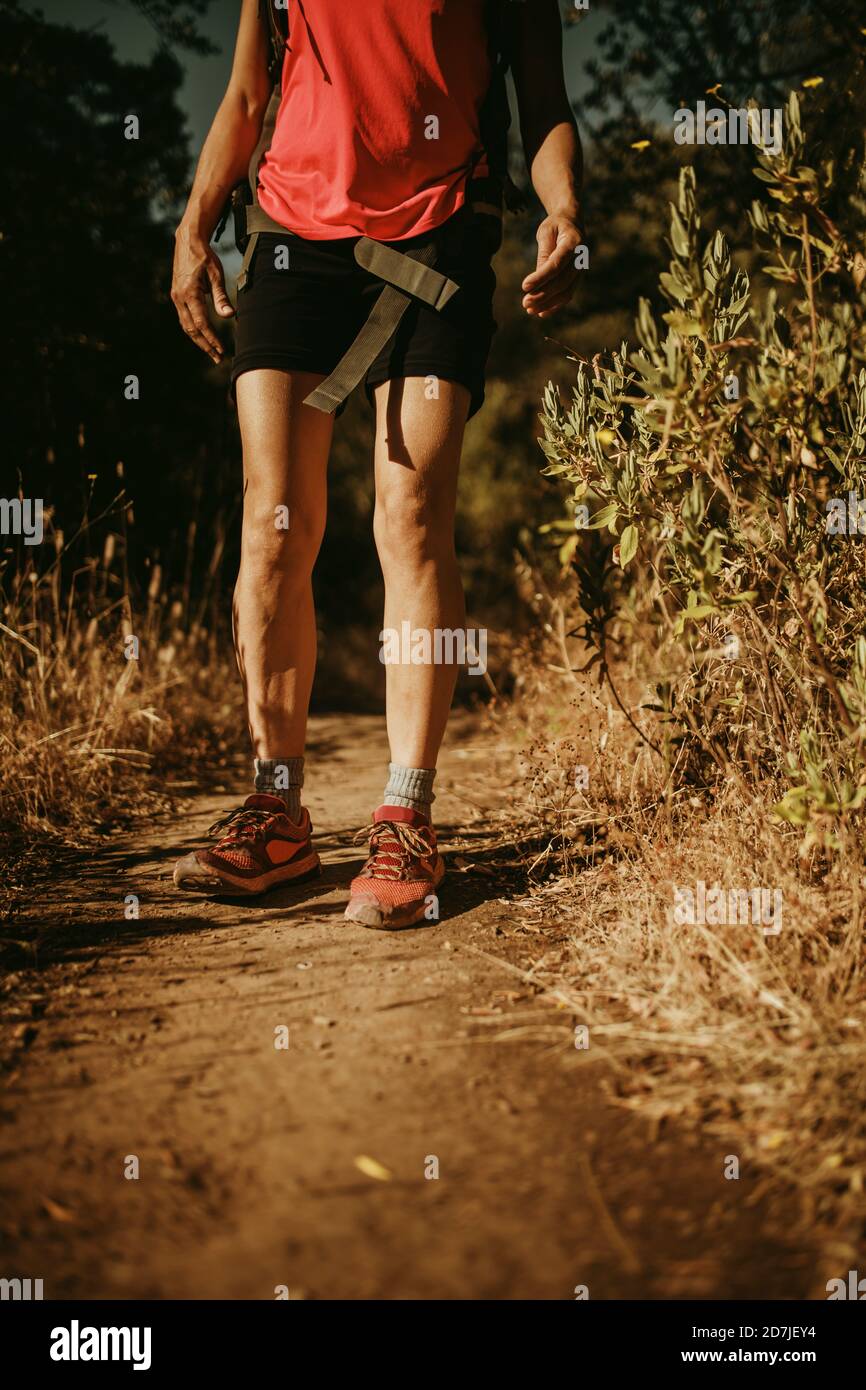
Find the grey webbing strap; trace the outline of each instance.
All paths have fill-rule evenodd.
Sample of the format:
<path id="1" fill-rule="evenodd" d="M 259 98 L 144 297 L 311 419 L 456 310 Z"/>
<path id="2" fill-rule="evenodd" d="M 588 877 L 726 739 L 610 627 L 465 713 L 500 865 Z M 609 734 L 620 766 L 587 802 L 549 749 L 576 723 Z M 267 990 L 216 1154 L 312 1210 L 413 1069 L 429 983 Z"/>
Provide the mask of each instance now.
<path id="1" fill-rule="evenodd" d="M 259 207 L 257 183 L 259 165 L 272 140 L 281 99 L 281 90 L 278 83 L 272 91 L 265 115 L 259 140 L 249 163 L 249 182 L 252 192 L 253 202 L 246 207 L 245 226 L 247 241 L 237 283 L 238 293 L 246 286 L 260 231 L 287 232 Z"/>
<path id="2" fill-rule="evenodd" d="M 357 262 L 377 277 L 438 310 L 442 309 L 459 287 L 455 283 L 420 260 L 366 237 L 361 237 L 355 246 L 354 255 Z"/>
<path id="3" fill-rule="evenodd" d="M 245 287 L 258 240 L 261 231 L 287 231 L 263 212 L 258 203 L 258 173 L 261 162 L 272 142 L 282 98 L 282 65 L 288 38 L 288 19 L 286 15 L 286 33 L 281 32 L 271 0 L 261 0 L 260 9 L 266 22 L 274 61 L 274 83 L 263 120 L 259 139 L 251 157 L 248 168 L 248 181 L 252 195 L 252 203 L 246 206 L 244 228 L 247 239 L 237 285 L 238 293 Z"/>
<path id="4" fill-rule="evenodd" d="M 258 230 L 248 236 L 240 271 L 238 276 L 237 285 L 237 291 L 240 292 L 246 285 L 252 260 L 258 240 Z"/>
<path id="5" fill-rule="evenodd" d="M 259 166 L 264 155 L 270 147 L 273 137 L 282 94 L 279 82 L 272 90 L 268 105 L 265 112 L 259 139 L 251 157 L 248 168 L 248 178 L 254 201 L 257 202 L 257 181 Z"/>
<path id="6" fill-rule="evenodd" d="M 285 226 L 279 223 L 269 216 L 257 202 L 247 206 L 246 225 L 248 231 L 255 233 L 263 232 L 280 233 L 288 237 L 295 236 Z"/>
<path id="7" fill-rule="evenodd" d="M 360 332 L 331 374 L 305 398 L 304 403 L 331 415 L 344 401 L 364 376 L 373 362 L 395 332 L 413 296 L 411 291 L 407 291 L 391 283 L 386 283 Z M 419 270 L 428 269 L 436 256 L 436 247 L 432 242 L 423 247 L 404 253 L 394 253 L 401 259 L 410 259 L 418 264 Z M 434 271 L 437 278 L 451 287 L 445 298 L 450 298 L 458 287 Z M 441 305 L 443 292 L 440 288 L 437 292 Z M 406 272 L 407 282 L 414 277 L 410 272 Z M 419 281 L 423 284 L 426 277 L 422 274 Z"/>

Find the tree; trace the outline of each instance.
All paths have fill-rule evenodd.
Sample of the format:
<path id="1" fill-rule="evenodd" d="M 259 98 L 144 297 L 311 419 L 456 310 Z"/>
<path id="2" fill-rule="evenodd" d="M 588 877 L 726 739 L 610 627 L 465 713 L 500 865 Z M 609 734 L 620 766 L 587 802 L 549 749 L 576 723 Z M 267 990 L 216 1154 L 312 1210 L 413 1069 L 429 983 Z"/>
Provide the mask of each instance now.
<path id="1" fill-rule="evenodd" d="M 740 149 L 722 145 L 681 147 L 673 143 L 672 113 L 706 99 L 708 105 L 740 107 L 752 99 L 761 107 L 783 108 L 790 88 L 810 83 L 810 140 L 818 158 L 830 157 L 835 149 L 850 148 L 862 126 L 862 94 L 866 84 L 866 21 L 861 0 L 836 0 L 830 7 L 821 0 L 751 0 L 747 5 L 733 5 L 727 0 L 706 0 L 700 5 L 681 4 L 679 0 L 630 0 L 627 6 L 611 0 L 594 0 L 594 8 L 612 12 L 584 66 L 590 87 L 575 108 L 589 146 L 587 189 L 590 234 L 601 251 L 605 244 L 610 217 L 626 206 L 641 230 L 607 260 L 603 284 L 609 302 L 618 307 L 632 301 L 636 265 L 641 275 L 661 269 L 664 255 L 661 234 L 678 164 L 693 164 L 703 192 L 705 222 L 731 236 L 752 196 L 750 164 Z M 565 18 L 578 23 L 582 15 L 565 4 Z"/>
<path id="2" fill-rule="evenodd" d="M 7 153 L 0 261 L 3 267 L 7 454 L 26 481 L 26 491 L 54 508 L 59 525 L 70 528 L 92 496 L 95 511 L 119 490 L 118 463 L 134 503 L 141 553 L 166 555 L 182 544 L 201 470 L 209 469 L 209 503 L 217 507 L 226 468 L 224 373 L 215 372 L 181 335 L 168 294 L 176 217 L 190 179 L 191 160 L 178 96 L 183 77 L 181 63 L 161 44 L 147 62 L 121 63 L 104 35 L 54 23 L 7 0 L 0 7 L 0 119 L 14 136 Z M 167 30 L 188 45 L 198 42 L 183 18 L 183 5 Z M 161 23 L 168 5 L 142 5 Z"/>

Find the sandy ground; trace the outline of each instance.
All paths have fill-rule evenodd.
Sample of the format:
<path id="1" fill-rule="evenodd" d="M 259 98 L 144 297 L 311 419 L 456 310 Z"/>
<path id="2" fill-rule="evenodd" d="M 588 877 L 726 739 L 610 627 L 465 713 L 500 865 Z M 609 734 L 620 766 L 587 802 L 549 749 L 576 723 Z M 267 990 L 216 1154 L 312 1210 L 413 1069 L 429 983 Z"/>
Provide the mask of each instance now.
<path id="1" fill-rule="evenodd" d="M 318 718 L 312 728 L 306 795 L 326 868 L 322 879 L 249 904 L 180 898 L 171 884 L 172 860 L 201 841 L 210 823 L 246 790 L 241 768 L 235 786 L 191 800 L 185 816 L 115 840 L 84 863 L 76 857 L 37 895 L 24 916 L 40 928 L 37 965 L 16 972 L 4 1019 L 15 1046 L 2 1094 L 0 1176 L 2 1275 L 44 1279 L 45 1298 L 273 1298 L 280 1285 L 306 1299 L 571 1299 L 582 1285 L 592 1298 L 804 1297 L 815 1291 L 813 1253 L 792 1235 L 791 1209 L 753 1175 L 726 1182 L 718 1144 L 667 1130 L 653 1137 L 642 1120 L 604 1099 L 605 1058 L 574 1049 L 573 1019 L 537 998 L 516 973 L 530 949 L 499 876 L 484 871 L 486 811 L 509 799 L 513 758 L 463 717 L 451 727 L 434 808 L 450 870 L 440 893 L 442 920 L 400 933 L 377 933 L 343 922 L 345 886 L 364 854 L 352 838 L 378 801 L 387 754 L 381 720 L 355 716 Z M 123 915 L 128 893 L 139 899 L 139 919 Z"/>

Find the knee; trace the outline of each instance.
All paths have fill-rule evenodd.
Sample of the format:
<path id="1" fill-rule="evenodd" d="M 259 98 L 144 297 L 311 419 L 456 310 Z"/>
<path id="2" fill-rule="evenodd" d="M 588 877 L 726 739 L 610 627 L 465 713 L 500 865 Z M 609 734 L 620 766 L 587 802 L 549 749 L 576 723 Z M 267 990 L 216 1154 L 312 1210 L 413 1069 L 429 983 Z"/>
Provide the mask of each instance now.
<path id="1" fill-rule="evenodd" d="M 241 569 L 245 575 L 264 587 L 283 586 L 288 582 L 309 582 L 324 532 L 324 520 L 303 510 L 257 500 L 248 496 L 245 501 L 241 555 Z"/>
<path id="2" fill-rule="evenodd" d="M 416 567 L 427 562 L 445 557 L 454 552 L 454 522 L 452 505 L 425 490 L 397 489 L 380 491 L 377 497 L 374 515 L 374 536 L 381 563 L 386 566 Z"/>

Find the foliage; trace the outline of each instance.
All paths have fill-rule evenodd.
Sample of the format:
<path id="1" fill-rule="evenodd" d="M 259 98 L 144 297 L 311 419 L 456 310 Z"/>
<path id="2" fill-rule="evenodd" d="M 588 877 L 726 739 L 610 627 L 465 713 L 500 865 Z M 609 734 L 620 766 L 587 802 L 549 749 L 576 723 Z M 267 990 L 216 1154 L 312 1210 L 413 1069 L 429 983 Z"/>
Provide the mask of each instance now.
<path id="1" fill-rule="evenodd" d="M 810 139 L 819 159 L 854 143 L 862 124 L 862 94 L 866 80 L 866 20 L 861 0 L 839 0 L 830 7 L 821 0 L 753 0 L 747 5 L 731 5 L 729 0 L 706 0 L 700 5 L 682 5 L 679 0 L 594 0 L 587 14 L 563 0 L 563 15 L 576 23 L 565 50 L 583 71 L 576 88 L 575 109 L 587 149 L 587 220 L 594 267 L 577 306 L 583 314 L 604 296 L 608 310 L 628 311 L 656 280 L 663 263 L 655 254 L 672 192 L 671 178 L 686 159 L 694 164 L 702 191 L 704 227 L 721 230 L 733 241 L 753 191 L 750 168 L 737 146 L 703 144 L 688 148 L 673 143 L 672 112 L 704 100 L 708 107 L 743 107 L 751 98 L 763 108 L 783 108 L 787 92 L 800 84 L 810 95 Z M 615 226 L 624 208 L 630 213 L 637 230 Z"/>
<path id="2" fill-rule="evenodd" d="M 707 782 L 722 774 L 733 778 L 744 793 L 767 778 L 788 779 L 778 813 L 806 829 L 806 843 L 838 846 L 866 799 L 866 591 L 863 584 L 864 550 L 855 502 L 852 533 L 848 503 L 863 488 L 866 453 L 866 350 L 863 240 L 866 208 L 863 150 L 812 162 L 801 125 L 799 100 L 793 93 L 787 105 L 784 147 L 776 157 L 761 149 L 755 170 L 762 192 L 748 215 L 764 272 L 754 285 L 720 233 L 703 239 L 693 170 L 683 169 L 670 227 L 670 268 L 661 278 L 665 326 L 641 299 L 636 328 L 640 348 L 580 362 L 571 406 L 550 386 L 543 414 L 546 471 L 569 485 L 574 518 L 559 524 L 571 532 L 559 553 L 577 572 L 587 621 L 582 628 L 602 677 L 610 675 L 610 642 L 626 640 L 652 673 L 661 737 L 652 741 L 679 780 Z M 575 525 L 583 520 L 615 542 L 593 558 Z M 844 502 L 846 532 L 835 533 Z"/>

